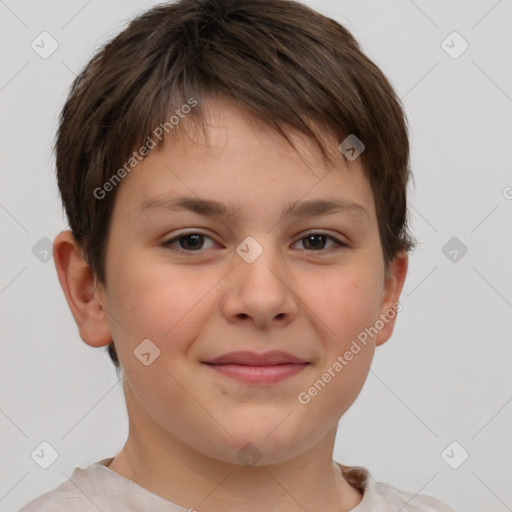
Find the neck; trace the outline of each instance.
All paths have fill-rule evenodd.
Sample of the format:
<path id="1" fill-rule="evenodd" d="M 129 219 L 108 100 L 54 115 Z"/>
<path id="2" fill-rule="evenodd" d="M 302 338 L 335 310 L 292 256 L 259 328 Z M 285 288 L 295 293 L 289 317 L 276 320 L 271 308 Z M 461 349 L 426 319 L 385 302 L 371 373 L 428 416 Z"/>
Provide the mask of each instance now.
<path id="1" fill-rule="evenodd" d="M 235 509 L 241 512 L 259 512 L 266 509 L 278 512 L 303 512 L 307 510 L 321 510 L 325 512 L 348 512 L 360 503 L 363 496 L 344 479 L 340 467 L 331 460 L 337 428 L 332 429 L 315 445 L 305 453 L 283 462 L 264 466 L 247 466 L 234 464 L 206 456 L 167 432 L 136 407 L 128 406 L 130 422 L 129 436 L 122 450 L 109 465 L 110 469 L 131 480 L 151 492 L 186 509 L 195 509 L 201 512 L 215 512 Z"/>

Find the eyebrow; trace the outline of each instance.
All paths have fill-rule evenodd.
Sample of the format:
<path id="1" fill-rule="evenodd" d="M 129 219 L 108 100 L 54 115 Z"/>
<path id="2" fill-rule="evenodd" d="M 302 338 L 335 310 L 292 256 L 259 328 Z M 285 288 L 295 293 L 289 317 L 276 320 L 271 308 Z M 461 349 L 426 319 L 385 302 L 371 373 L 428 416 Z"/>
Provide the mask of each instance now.
<path id="1" fill-rule="evenodd" d="M 140 213 L 150 210 L 160 210 L 162 209 L 171 211 L 186 210 L 205 216 L 212 217 L 219 217 L 229 219 L 236 219 L 240 217 L 240 210 L 230 203 L 225 204 L 215 200 L 196 197 L 181 196 L 173 198 L 161 198 L 157 197 L 148 199 L 143 202 L 139 210 Z M 281 213 L 282 217 L 288 216 L 301 217 L 313 217 L 332 213 L 341 212 L 352 214 L 369 219 L 368 214 L 364 207 L 350 200 L 341 198 L 333 199 L 299 200 L 285 206 Z"/>

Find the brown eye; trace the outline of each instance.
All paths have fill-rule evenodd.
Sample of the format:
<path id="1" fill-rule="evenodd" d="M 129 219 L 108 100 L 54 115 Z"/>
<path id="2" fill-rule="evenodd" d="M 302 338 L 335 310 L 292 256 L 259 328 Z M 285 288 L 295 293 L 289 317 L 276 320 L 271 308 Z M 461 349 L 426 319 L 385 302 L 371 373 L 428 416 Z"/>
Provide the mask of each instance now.
<path id="1" fill-rule="evenodd" d="M 348 246 L 336 238 L 329 235 L 324 234 L 320 233 L 311 233 L 298 240 L 303 241 L 304 249 L 313 251 L 318 252 L 326 249 L 326 245 L 327 241 L 331 241 L 334 245 L 329 248 L 344 247 Z"/>
<path id="2" fill-rule="evenodd" d="M 323 235 L 310 235 L 301 239 L 307 242 L 303 245 L 308 249 L 324 249 L 325 247 L 326 241 L 326 237 Z"/>
<path id="3" fill-rule="evenodd" d="M 166 241 L 161 244 L 164 247 L 168 247 L 174 250 L 190 252 L 199 251 L 203 248 L 205 243 L 205 239 L 209 239 L 213 241 L 210 237 L 201 233 L 191 232 L 192 233 L 181 234 Z M 179 245 L 177 247 L 173 247 L 174 243 Z"/>

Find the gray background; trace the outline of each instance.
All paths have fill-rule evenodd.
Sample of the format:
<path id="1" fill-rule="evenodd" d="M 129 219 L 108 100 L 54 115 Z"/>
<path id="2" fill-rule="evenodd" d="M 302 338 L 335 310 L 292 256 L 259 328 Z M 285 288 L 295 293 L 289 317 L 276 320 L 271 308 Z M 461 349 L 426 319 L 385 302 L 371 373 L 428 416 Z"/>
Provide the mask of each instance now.
<path id="1" fill-rule="evenodd" d="M 350 1 L 312 0 L 305 3 L 343 23 L 356 36 L 365 52 L 383 69 L 405 104 L 411 128 L 413 183 L 410 190 L 412 229 L 420 244 L 412 256 L 402 299 L 403 308 L 393 338 L 377 350 L 372 370 L 360 397 L 341 421 L 334 458 L 344 463 L 367 466 L 375 478 L 406 490 L 438 496 L 458 511 L 512 511 L 512 342 L 511 338 L 512 316 L 512 171 L 510 149 L 512 142 L 512 0 L 445 1 L 379 0 Z M 68 478 L 75 466 L 84 466 L 118 453 L 127 437 L 127 421 L 122 391 L 106 352 L 83 344 L 57 280 L 53 260 L 44 261 L 45 242 L 67 227 L 58 198 L 51 150 L 59 113 L 74 77 L 102 43 L 122 29 L 130 17 L 156 2 L 108 0 L 35 2 L 16 0 L 0 0 L 0 34 L 3 59 L 0 70 L 1 140 L 0 222 L 2 235 L 0 277 L 1 330 L 0 385 L 0 511 L 12 511 Z M 48 469 L 42 469 L 30 455 L 45 440 L 60 454 Z M 44 60 L 30 46 L 46 30 L 59 43 L 56 51 Z M 456 30 L 470 46 L 459 56 L 464 41 L 449 35 Z M 443 250 L 453 236 L 458 240 Z M 470 455 L 461 465 L 465 451 Z"/>

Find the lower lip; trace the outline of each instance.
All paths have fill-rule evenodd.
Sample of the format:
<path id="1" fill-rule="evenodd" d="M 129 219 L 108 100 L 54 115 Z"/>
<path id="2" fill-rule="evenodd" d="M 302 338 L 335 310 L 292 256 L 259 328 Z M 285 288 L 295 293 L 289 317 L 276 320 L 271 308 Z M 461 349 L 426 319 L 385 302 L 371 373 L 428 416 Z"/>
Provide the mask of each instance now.
<path id="1" fill-rule="evenodd" d="M 302 364 L 284 364 L 269 366 L 253 366 L 233 364 L 206 364 L 215 371 L 227 376 L 247 383 L 256 384 L 269 384 L 276 383 L 300 373 L 307 366 L 307 362 Z"/>

